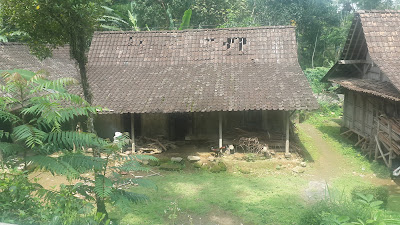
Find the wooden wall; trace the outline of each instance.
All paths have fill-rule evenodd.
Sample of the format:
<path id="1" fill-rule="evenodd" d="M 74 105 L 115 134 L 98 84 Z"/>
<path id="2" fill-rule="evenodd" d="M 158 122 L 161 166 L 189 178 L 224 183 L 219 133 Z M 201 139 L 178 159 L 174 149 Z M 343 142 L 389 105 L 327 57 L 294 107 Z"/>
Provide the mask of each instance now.
<path id="1" fill-rule="evenodd" d="M 376 117 L 383 114 L 387 115 L 391 117 L 398 117 L 399 115 L 400 105 L 392 101 L 378 97 L 373 96 L 362 93 L 349 90 L 345 90 L 345 95 L 343 111 L 343 122 L 344 126 L 354 131 L 358 134 L 364 137 L 368 137 L 375 136 L 376 132 Z"/>

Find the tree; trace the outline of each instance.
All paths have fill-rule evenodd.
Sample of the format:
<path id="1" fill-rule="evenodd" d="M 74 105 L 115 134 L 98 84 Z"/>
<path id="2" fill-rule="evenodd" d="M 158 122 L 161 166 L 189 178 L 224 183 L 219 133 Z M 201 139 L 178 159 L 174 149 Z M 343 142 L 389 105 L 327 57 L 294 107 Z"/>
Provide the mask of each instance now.
<path id="1" fill-rule="evenodd" d="M 49 3 L 47 0 L 38 0 L 34 1 L 28 0 L 0 0 L 1 6 L 1 14 L 8 18 L 10 23 L 15 25 L 18 29 L 26 33 L 28 37 L 27 43 L 34 54 L 40 58 L 45 58 L 51 55 L 51 49 L 68 44 L 70 47 L 70 55 L 72 59 L 76 60 L 80 73 L 80 79 L 85 99 L 89 104 L 92 104 L 92 96 L 86 73 L 87 53 L 89 49 L 91 39 L 93 32 L 98 28 L 98 20 L 104 11 L 100 6 L 103 0 L 54 0 Z M 93 119 L 90 115 L 88 122 L 88 130 L 94 133 L 93 123 Z"/>
<path id="2" fill-rule="evenodd" d="M 0 121 L 9 121 L 13 125 L 11 131 L 0 130 L 0 138 L 4 136 L 11 137 L 11 142 L 0 142 L 0 150 L 7 157 L 13 157 L 18 150 L 24 152 L 23 159 L 26 168 L 27 162 L 32 162 L 40 168 L 48 170 L 55 174 L 63 175 L 70 179 L 77 179 L 86 182 L 67 187 L 72 191 L 83 195 L 87 201 L 95 200 L 98 212 L 104 214 L 107 221 L 107 213 L 105 202 L 117 202 L 125 199 L 135 202 L 146 200 L 147 196 L 125 191 L 118 188 L 118 184 L 130 182 L 145 185 L 154 185 L 143 180 L 132 179 L 124 177 L 120 174 L 132 171 L 147 171 L 148 169 L 141 164 L 141 160 L 156 160 L 155 157 L 138 155 L 122 156 L 118 154 L 127 142 L 128 136 L 122 136 L 118 142 L 112 142 L 102 139 L 91 133 L 64 130 L 62 126 L 74 120 L 79 116 L 87 116 L 103 109 L 92 106 L 78 95 L 68 93 L 66 86 L 78 83 L 74 78 L 63 78 L 51 81 L 46 79 L 44 74 L 23 70 L 13 70 L 4 72 L 0 81 L 0 90 L 4 94 L 0 96 Z M 84 153 L 82 148 L 95 148 L 102 157 L 95 157 Z M 43 191 L 39 192 L 49 200 L 54 200 L 54 196 L 57 196 L 57 192 Z M 15 163 L 20 164 L 19 160 L 9 160 L 5 159 L 7 168 L 13 168 Z M 94 180 L 90 178 L 81 176 L 82 173 L 94 172 Z M 33 153 L 28 156 L 27 151 Z"/>

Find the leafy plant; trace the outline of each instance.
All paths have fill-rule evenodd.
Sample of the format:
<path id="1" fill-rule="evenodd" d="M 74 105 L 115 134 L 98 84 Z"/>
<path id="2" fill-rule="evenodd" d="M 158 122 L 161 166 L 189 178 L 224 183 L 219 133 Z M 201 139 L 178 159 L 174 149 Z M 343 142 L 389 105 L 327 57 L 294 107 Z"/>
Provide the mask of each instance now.
<path id="1" fill-rule="evenodd" d="M 381 207 L 382 206 L 384 209 L 386 206 L 388 201 L 389 195 L 389 191 L 386 187 L 376 186 L 378 187 L 372 186 L 358 186 L 354 188 L 351 193 L 352 200 L 354 201 L 360 198 L 360 194 L 365 195 L 363 196 L 368 196 L 372 195 L 373 197 L 373 201 L 382 201 Z"/>
<path id="2" fill-rule="evenodd" d="M 26 169 L 29 162 L 33 162 L 38 168 L 48 170 L 54 174 L 63 175 L 70 180 L 77 179 L 84 182 L 71 186 L 63 186 L 59 192 L 45 192 L 41 194 L 43 198 L 57 202 L 58 206 L 65 211 L 72 212 L 66 215 L 72 216 L 78 206 L 84 206 L 78 201 L 72 201 L 75 193 L 81 194 L 86 202 L 95 201 L 97 206 L 97 212 L 104 214 L 104 221 L 108 220 L 105 202 L 116 203 L 122 199 L 126 199 L 133 202 L 139 202 L 148 199 L 145 195 L 128 192 L 119 188 L 121 184 L 131 183 L 155 187 L 155 185 L 144 180 L 133 179 L 122 176 L 122 173 L 134 171 L 149 171 L 140 162 L 144 160 L 157 160 L 152 156 L 144 156 L 138 155 L 122 156 L 118 154 L 123 146 L 127 143 L 128 136 L 122 136 L 119 141 L 113 142 L 102 139 L 91 133 L 62 130 L 63 124 L 73 121 L 78 116 L 87 116 L 103 109 L 92 106 L 79 96 L 67 92 L 65 87 L 78 82 L 71 78 L 64 78 L 50 81 L 46 79 L 44 73 L 35 73 L 24 70 L 14 70 L 12 71 L 5 71 L 2 75 L 4 85 L 0 86 L 3 94 L 0 98 L 0 120 L 12 122 L 13 127 L 11 132 L 2 131 L 2 135 L 10 135 L 12 143 L 0 142 L 0 149 L 8 154 L 12 148 L 23 149 L 23 161 Z M 81 148 L 93 148 L 94 155 L 85 154 Z M 82 177 L 81 173 L 93 172 L 94 178 Z M 69 218 L 60 217 L 64 221 L 68 221 Z M 31 152 L 29 157 L 27 151 Z M 20 161 L 16 161 L 17 166 Z"/>

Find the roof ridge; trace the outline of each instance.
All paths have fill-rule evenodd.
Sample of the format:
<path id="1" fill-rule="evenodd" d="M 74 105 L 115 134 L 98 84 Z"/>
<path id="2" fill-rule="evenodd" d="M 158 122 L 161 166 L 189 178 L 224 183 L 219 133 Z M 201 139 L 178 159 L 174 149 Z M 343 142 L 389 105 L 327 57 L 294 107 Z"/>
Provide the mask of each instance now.
<path id="1" fill-rule="evenodd" d="M 400 10 L 388 9 L 384 9 L 386 10 L 358 10 L 357 9 L 356 14 L 362 14 L 375 13 L 379 13 L 383 14 L 388 13 L 400 13 Z"/>
<path id="2" fill-rule="evenodd" d="M 249 30 L 254 30 L 275 29 L 291 29 L 296 28 L 295 26 L 291 26 L 287 25 L 289 26 L 269 26 L 249 27 L 242 27 L 222 28 L 218 28 L 208 29 L 210 28 L 204 29 L 195 29 L 175 30 L 162 30 L 142 31 L 96 31 L 95 34 L 117 34 L 138 33 L 180 33 L 191 32 L 212 31 L 217 31 L 224 30 L 228 31 Z"/>

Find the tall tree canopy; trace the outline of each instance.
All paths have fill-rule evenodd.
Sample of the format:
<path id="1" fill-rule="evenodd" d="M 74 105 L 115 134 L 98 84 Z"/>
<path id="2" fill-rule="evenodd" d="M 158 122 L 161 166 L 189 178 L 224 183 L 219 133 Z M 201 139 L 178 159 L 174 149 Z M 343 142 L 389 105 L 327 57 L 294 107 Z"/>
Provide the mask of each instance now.
<path id="1" fill-rule="evenodd" d="M 44 58 L 51 55 L 51 49 L 68 44 L 69 44 L 71 57 L 76 60 L 79 67 L 81 78 L 81 82 L 85 99 L 91 104 L 92 98 L 86 75 L 87 54 L 93 32 L 98 28 L 98 20 L 104 11 L 101 7 L 103 0 L 53 0 L 50 2 L 47 0 L 0 0 L 1 4 L 1 14 L 6 17 L 8 22 L 27 34 L 27 42 L 32 52 L 40 58 Z M 88 123 L 89 129 L 92 130 L 91 122 Z"/>

